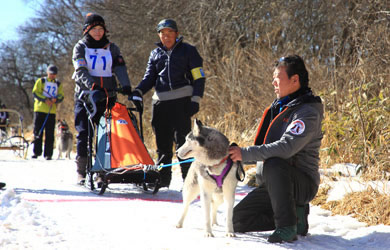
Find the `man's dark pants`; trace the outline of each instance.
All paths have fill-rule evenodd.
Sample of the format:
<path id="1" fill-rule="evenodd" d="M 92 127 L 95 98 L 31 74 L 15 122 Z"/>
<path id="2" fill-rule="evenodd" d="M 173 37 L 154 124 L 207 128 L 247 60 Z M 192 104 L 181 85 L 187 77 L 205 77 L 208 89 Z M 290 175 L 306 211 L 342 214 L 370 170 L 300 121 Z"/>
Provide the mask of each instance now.
<path id="1" fill-rule="evenodd" d="M 286 160 L 279 158 L 270 158 L 264 162 L 262 174 L 262 185 L 251 192 L 234 208 L 233 215 L 233 224 L 235 232 L 265 231 L 272 230 L 276 227 L 280 228 L 297 224 L 296 210 L 296 206 L 303 206 L 309 203 L 316 195 L 318 187 L 312 179 L 303 172 L 294 167 Z"/>
<path id="2" fill-rule="evenodd" d="M 54 114 L 49 114 L 41 112 L 35 112 L 34 115 L 34 146 L 33 151 L 34 155 L 38 156 L 42 155 L 42 140 L 43 134 L 45 134 L 44 153 L 44 157 L 49 157 L 51 158 L 53 154 L 54 137 L 55 125 L 55 119 L 56 115 Z M 40 133 L 43 125 L 43 129 L 42 133 Z M 46 119 L 46 124 L 45 122 Z"/>
<path id="3" fill-rule="evenodd" d="M 155 133 L 158 159 L 161 159 L 159 163 L 165 164 L 169 164 L 172 162 L 173 152 L 173 144 L 175 141 L 176 150 L 185 143 L 185 137 L 191 130 L 191 120 L 190 111 L 191 97 L 185 97 L 179 99 L 164 101 L 153 101 L 152 122 L 152 127 Z M 169 183 L 171 179 L 171 167 L 165 167 L 160 172 L 163 183 L 165 181 Z M 190 163 L 181 164 L 182 177 L 185 178 L 189 169 Z"/>

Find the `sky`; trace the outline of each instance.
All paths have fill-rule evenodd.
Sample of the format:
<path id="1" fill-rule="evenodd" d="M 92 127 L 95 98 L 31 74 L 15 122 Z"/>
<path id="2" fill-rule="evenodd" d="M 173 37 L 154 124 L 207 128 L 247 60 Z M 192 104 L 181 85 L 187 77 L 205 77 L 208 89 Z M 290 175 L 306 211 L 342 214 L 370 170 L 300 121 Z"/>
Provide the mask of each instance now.
<path id="1" fill-rule="evenodd" d="M 156 194 L 145 193 L 131 184 L 110 184 L 104 195 L 93 194 L 89 189 L 76 185 L 76 166 L 73 153 L 72 160 L 64 159 L 57 160 L 57 150 L 54 151 L 54 160 L 48 161 L 41 157 L 31 160 L 32 148 L 31 146 L 26 160 L 14 157 L 11 151 L 0 150 L 0 180 L 7 183 L 6 189 L 0 190 L 0 249 L 8 250 L 21 249 L 60 250 L 64 249 L 78 250 L 91 249 L 95 250 L 106 249 L 118 250 L 127 249 L 163 249 L 194 250 L 205 249 L 239 250 L 264 249 L 330 249 L 335 250 L 354 249 L 390 249 L 390 226 L 379 225 L 375 226 L 368 226 L 349 216 L 332 215 L 332 213 L 317 206 L 311 206 L 309 218 L 309 235 L 291 243 L 277 244 L 268 243 L 267 238 L 273 231 L 244 233 L 237 233 L 235 238 L 225 238 L 225 208 L 221 206 L 217 215 L 218 225 L 213 227 L 214 238 L 205 238 L 203 231 L 203 215 L 200 201 L 196 200 L 191 204 L 183 227 L 179 229 L 175 227 L 182 210 L 181 196 L 182 181 L 179 167 L 175 166 L 170 189 L 163 188 Z M 235 200 L 236 204 L 252 189 L 241 182 L 237 188 Z M 332 188 L 335 193 L 345 194 L 348 183 L 344 187 L 337 185 Z M 336 171 L 347 166 L 341 163 Z"/>
<path id="2" fill-rule="evenodd" d="M 1 0 L 0 17 L 0 43 L 9 40 L 13 40 L 17 39 L 18 35 L 16 30 L 18 26 L 22 25 L 25 21 L 34 16 L 34 2 L 38 1 L 26 0 Z"/>

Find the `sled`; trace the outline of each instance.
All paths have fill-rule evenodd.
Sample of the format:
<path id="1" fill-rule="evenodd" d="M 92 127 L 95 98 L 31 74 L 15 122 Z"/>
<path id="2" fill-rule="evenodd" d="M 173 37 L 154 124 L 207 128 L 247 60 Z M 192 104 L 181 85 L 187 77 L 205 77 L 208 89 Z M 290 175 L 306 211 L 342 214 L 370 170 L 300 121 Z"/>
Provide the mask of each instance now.
<path id="1" fill-rule="evenodd" d="M 86 183 L 92 191 L 96 191 L 102 196 L 109 184 L 120 183 L 131 183 L 141 187 L 148 192 L 148 186 L 154 186 L 153 194 L 157 193 L 159 188 L 160 175 L 158 171 L 144 171 L 145 166 L 155 166 L 154 162 L 150 156 L 146 147 L 143 142 L 142 125 L 142 112 L 131 107 L 127 107 L 123 104 L 116 102 L 112 108 L 106 110 L 105 114 L 101 117 L 95 129 L 89 132 L 90 137 L 95 139 L 95 150 L 92 150 L 92 145 L 88 145 L 89 151 L 87 170 L 87 179 Z M 81 100 L 90 100 L 85 102 L 85 106 L 90 115 L 89 118 L 91 125 L 93 125 L 92 118 L 95 112 L 89 109 L 95 105 L 86 103 L 95 101 L 90 98 L 84 98 Z M 133 112 L 139 112 L 139 124 L 136 116 Z M 98 178 L 102 179 L 97 183 Z"/>
<path id="2" fill-rule="evenodd" d="M 23 124 L 23 117 L 18 111 L 11 109 L 0 109 L 0 116 L 1 120 L 0 125 L 0 150 L 12 150 L 16 156 L 26 159 L 27 155 L 29 143 L 24 137 Z"/>

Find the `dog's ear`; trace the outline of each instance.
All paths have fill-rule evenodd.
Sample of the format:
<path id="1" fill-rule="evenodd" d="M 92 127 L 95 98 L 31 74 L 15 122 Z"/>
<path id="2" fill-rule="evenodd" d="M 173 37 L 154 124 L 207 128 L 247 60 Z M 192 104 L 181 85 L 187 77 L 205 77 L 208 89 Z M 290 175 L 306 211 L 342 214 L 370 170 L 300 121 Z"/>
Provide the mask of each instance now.
<path id="1" fill-rule="evenodd" d="M 198 136 L 199 135 L 203 125 L 201 121 L 197 119 L 195 119 L 194 122 L 194 127 L 193 132 L 194 136 Z"/>

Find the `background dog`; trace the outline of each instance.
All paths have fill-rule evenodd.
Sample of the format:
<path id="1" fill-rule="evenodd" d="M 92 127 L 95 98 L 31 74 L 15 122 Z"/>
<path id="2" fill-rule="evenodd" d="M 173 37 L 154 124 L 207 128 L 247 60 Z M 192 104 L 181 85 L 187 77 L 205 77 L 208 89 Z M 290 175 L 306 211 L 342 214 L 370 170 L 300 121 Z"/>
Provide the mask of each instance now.
<path id="1" fill-rule="evenodd" d="M 56 143 L 56 147 L 59 153 L 58 154 L 58 158 L 56 159 L 60 159 L 62 156 L 62 152 L 66 153 L 66 157 L 71 160 L 70 153 L 72 151 L 73 143 L 73 136 L 69 129 L 69 127 L 65 120 L 64 119 L 62 120 L 57 120 L 57 124 Z"/>
<path id="2" fill-rule="evenodd" d="M 200 193 L 202 207 L 205 214 L 205 237 L 213 237 L 211 226 L 217 223 L 216 217 L 218 206 L 225 201 L 227 207 L 226 226 L 226 237 L 235 237 L 232 220 L 235 197 L 235 191 L 238 180 L 236 176 L 238 166 L 237 163 L 232 163 L 228 156 L 229 140 L 222 133 L 215 129 L 209 127 L 203 126 L 199 120 L 195 120 L 193 130 L 187 135 L 185 144 L 177 150 L 177 156 L 183 159 L 194 157 L 195 159 L 190 168 L 187 176 L 184 182 L 183 191 L 183 201 L 184 207 L 182 215 L 176 227 L 181 229 L 190 204 Z M 224 178 L 222 183 L 219 187 L 216 180 L 210 175 L 218 176 L 225 171 L 225 167 L 231 163 L 231 168 Z M 212 219 L 210 222 L 210 215 Z"/>

